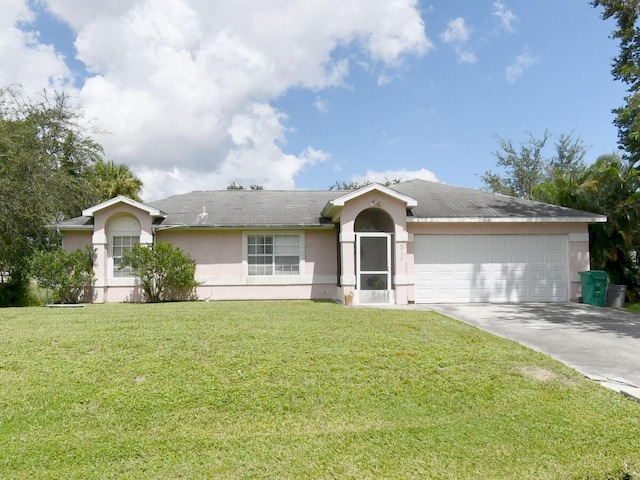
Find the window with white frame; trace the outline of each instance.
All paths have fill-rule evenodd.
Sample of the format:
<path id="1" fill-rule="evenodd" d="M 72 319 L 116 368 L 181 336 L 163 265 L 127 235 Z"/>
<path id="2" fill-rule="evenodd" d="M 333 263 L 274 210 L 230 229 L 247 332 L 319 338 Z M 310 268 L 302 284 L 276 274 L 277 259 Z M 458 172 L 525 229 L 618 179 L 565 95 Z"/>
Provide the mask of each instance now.
<path id="1" fill-rule="evenodd" d="M 124 253 L 132 249 L 134 245 L 140 243 L 141 227 L 139 222 L 135 217 L 128 215 L 123 215 L 110 220 L 108 225 L 109 237 L 109 249 L 111 264 L 111 273 L 113 278 L 130 278 L 134 276 L 132 268 L 128 266 L 121 268 L 123 259 Z"/>
<path id="2" fill-rule="evenodd" d="M 140 238 L 139 236 L 113 236 L 113 251 L 112 255 L 114 268 L 113 273 L 114 277 L 129 277 L 134 276 L 133 268 L 129 265 L 122 267 L 122 261 L 125 252 L 131 250 L 135 244 L 139 244 Z"/>
<path id="3" fill-rule="evenodd" d="M 247 252 L 248 274 L 252 276 L 295 275 L 300 275 L 300 235 L 247 235 Z"/>

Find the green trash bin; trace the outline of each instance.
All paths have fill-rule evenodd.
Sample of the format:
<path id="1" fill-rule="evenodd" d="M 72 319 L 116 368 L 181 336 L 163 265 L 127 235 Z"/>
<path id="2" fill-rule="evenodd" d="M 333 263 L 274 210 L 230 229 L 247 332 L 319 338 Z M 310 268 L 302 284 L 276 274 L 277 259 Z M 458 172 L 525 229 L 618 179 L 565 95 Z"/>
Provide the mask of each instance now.
<path id="1" fill-rule="evenodd" d="M 583 303 L 596 306 L 605 306 L 606 301 L 606 297 L 608 274 L 603 271 L 592 270 L 580 272 L 581 280 Z"/>

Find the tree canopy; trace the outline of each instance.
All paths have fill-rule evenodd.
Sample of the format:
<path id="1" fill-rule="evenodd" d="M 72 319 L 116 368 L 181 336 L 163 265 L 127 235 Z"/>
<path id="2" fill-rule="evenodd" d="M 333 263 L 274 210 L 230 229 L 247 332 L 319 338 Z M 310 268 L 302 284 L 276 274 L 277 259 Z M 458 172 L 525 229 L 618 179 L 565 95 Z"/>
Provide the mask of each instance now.
<path id="1" fill-rule="evenodd" d="M 640 13 L 640 0 L 593 0 L 591 4 L 595 7 L 603 7 L 602 18 L 606 20 L 612 18 L 616 21 L 617 27 L 612 33 L 612 37 L 620 41 L 620 53 L 614 58 L 611 72 L 615 80 L 620 81 L 627 85 L 628 94 L 625 98 L 625 104 L 613 110 L 616 115 L 614 122 L 618 129 L 619 146 L 623 151 L 623 158 L 635 166 L 640 160 L 640 29 L 637 24 Z"/>
<path id="2" fill-rule="evenodd" d="M 120 195 L 123 195 L 137 201 L 141 201 L 140 194 L 143 184 L 141 180 L 135 175 L 127 165 L 123 164 L 118 164 L 112 161 L 106 161 L 98 158 L 97 162 L 85 170 L 85 177 L 91 185 L 94 190 L 97 197 L 97 202 L 104 201 Z"/>
<path id="3" fill-rule="evenodd" d="M 153 303 L 176 300 L 192 299 L 194 294 L 193 290 L 198 284 L 195 279 L 196 263 L 192 257 L 178 247 L 166 242 L 158 242 L 149 246 L 137 244 L 130 250 L 125 251 L 122 266 L 131 265 L 148 302 Z"/>
<path id="4" fill-rule="evenodd" d="M 121 194 L 137 199 L 142 184 L 126 166 L 103 161 L 103 148 L 92 137 L 96 132 L 83 115 L 83 111 L 67 94 L 45 91 L 37 98 L 27 97 L 19 87 L 0 87 L 0 193 L 0 306 L 18 303 L 25 292 L 28 281 L 28 260 L 36 250 L 49 250 L 57 244 L 55 230 L 48 228 L 57 221 L 80 215 L 83 208 Z"/>
<path id="5" fill-rule="evenodd" d="M 84 171 L 102 156 L 102 147 L 91 138 L 85 125 L 81 110 L 74 106 L 67 95 L 58 93 L 50 94 L 46 92 L 37 100 L 25 98 L 19 89 L 0 87 L 0 198 L 0 305 L 16 303 L 24 293 L 27 282 L 27 260 L 36 249 L 47 248 L 54 242 L 54 232 L 46 226 L 57 220 L 80 214 L 82 209 L 96 198 L 94 193 L 83 176 Z"/>
<path id="6" fill-rule="evenodd" d="M 337 180 L 334 184 L 329 186 L 328 190 L 356 190 L 364 187 L 374 182 L 369 181 L 365 181 L 361 182 L 353 181 L 341 181 Z M 378 182 L 385 186 L 389 186 L 397 184 L 403 181 L 399 177 L 398 179 L 394 179 L 390 180 L 386 178 L 384 182 Z"/>
<path id="7" fill-rule="evenodd" d="M 481 177 L 486 189 L 493 192 L 511 196 L 529 199 L 536 199 L 535 190 L 538 185 L 556 177 L 559 172 L 578 172 L 584 170 L 584 159 L 587 149 L 583 142 L 579 138 L 575 138 L 570 134 L 561 134 L 554 144 L 554 154 L 550 156 L 546 155 L 545 150 L 552 136 L 550 132 L 545 131 L 541 137 L 535 137 L 531 133 L 527 133 L 527 139 L 516 145 L 509 139 L 497 137 L 499 149 L 493 153 L 497 160 L 496 164 L 504 173 L 496 173 L 492 171 L 485 172 Z"/>

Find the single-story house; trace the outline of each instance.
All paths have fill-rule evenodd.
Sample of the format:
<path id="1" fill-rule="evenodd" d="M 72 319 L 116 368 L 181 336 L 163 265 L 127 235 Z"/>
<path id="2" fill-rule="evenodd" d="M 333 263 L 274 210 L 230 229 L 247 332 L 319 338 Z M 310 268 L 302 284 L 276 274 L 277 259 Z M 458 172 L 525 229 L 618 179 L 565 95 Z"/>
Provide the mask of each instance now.
<path id="1" fill-rule="evenodd" d="M 201 300 L 245 299 L 332 299 L 341 301 L 345 294 L 353 293 L 353 304 L 389 304 L 467 302 L 560 302 L 575 299 L 580 295 L 580 271 L 589 270 L 589 224 L 607 220 L 601 215 L 455 186 L 415 179 L 389 186 L 374 183 L 353 191 L 285 191 L 249 190 L 197 191 L 143 204 L 121 196 L 83 210 L 83 215 L 58 224 L 65 250 L 75 250 L 89 244 L 96 249 L 94 302 L 139 302 L 143 298 L 130 269 L 120 267 L 123 251 L 137 243 L 171 242 L 190 254 L 196 261 L 197 298 Z"/>

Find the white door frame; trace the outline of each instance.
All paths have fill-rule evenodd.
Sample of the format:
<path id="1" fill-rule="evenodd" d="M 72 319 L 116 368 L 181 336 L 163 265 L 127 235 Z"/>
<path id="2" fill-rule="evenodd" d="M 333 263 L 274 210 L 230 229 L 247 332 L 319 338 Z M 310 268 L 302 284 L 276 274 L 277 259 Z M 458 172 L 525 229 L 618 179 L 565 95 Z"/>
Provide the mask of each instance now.
<path id="1" fill-rule="evenodd" d="M 362 274 L 369 274 L 386 275 L 387 284 L 387 289 L 378 291 L 385 291 L 389 292 L 393 291 L 392 280 L 392 256 L 391 258 L 392 250 L 392 234 L 384 232 L 356 232 L 356 293 L 362 291 L 361 284 L 361 278 Z M 374 271 L 362 270 L 361 259 L 361 239 L 365 237 L 368 238 L 386 238 L 386 270 Z M 389 293 L 388 298 L 389 303 L 393 303 L 393 295 Z"/>

